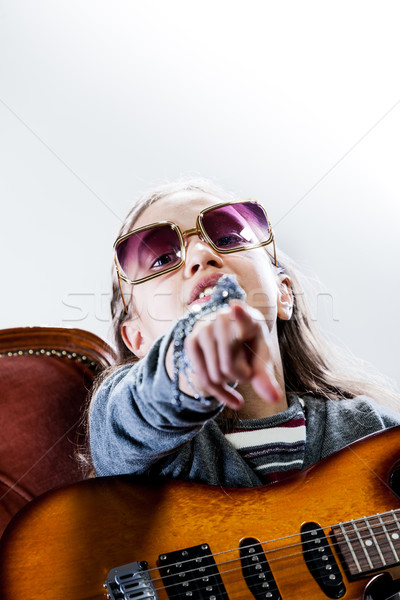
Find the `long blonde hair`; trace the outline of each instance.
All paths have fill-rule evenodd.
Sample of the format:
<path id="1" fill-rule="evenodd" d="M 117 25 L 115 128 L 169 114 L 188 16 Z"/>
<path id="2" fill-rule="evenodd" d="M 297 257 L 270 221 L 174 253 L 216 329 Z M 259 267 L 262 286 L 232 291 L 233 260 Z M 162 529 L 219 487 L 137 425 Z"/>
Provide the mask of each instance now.
<path id="1" fill-rule="evenodd" d="M 310 286 L 310 282 L 295 262 L 277 248 L 278 269 L 291 277 L 294 300 L 292 319 L 286 321 L 278 319 L 278 337 L 286 389 L 299 395 L 306 394 L 336 399 L 349 398 L 364 394 L 372 397 L 380 403 L 398 410 L 400 403 L 400 395 L 396 390 L 394 384 L 370 365 L 329 341 L 320 333 L 314 321 L 303 289 Z M 134 224 L 147 207 L 173 193 L 185 191 L 196 191 L 213 195 L 224 201 L 232 200 L 237 197 L 206 179 L 186 179 L 159 186 L 142 195 L 128 214 L 118 235 L 122 235 L 134 228 Z M 131 316 L 125 313 L 115 269 L 113 269 L 113 286 L 111 304 L 112 323 L 115 346 L 117 351 L 117 362 L 110 370 L 137 359 L 125 345 L 120 332 L 122 322 Z M 102 378 L 109 375 L 109 370 Z"/>

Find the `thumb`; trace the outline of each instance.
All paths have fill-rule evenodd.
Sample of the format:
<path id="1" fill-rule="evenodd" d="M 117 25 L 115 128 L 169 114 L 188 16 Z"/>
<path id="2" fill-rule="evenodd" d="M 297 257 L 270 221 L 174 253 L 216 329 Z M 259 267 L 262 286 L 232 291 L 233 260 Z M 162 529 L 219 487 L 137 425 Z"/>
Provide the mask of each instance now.
<path id="1" fill-rule="evenodd" d="M 274 375 L 267 372 L 267 370 L 262 370 L 255 373 L 251 380 L 251 384 L 254 390 L 258 396 L 267 402 L 273 403 L 277 402 L 281 399 L 282 395 L 282 391 Z"/>
<path id="2" fill-rule="evenodd" d="M 251 383 L 254 390 L 261 398 L 268 402 L 278 402 L 282 396 L 282 390 L 275 376 L 272 362 L 270 356 L 269 349 L 261 343 L 254 349 L 250 349 L 253 355 L 252 368 L 253 366 L 253 376 L 251 379 Z"/>

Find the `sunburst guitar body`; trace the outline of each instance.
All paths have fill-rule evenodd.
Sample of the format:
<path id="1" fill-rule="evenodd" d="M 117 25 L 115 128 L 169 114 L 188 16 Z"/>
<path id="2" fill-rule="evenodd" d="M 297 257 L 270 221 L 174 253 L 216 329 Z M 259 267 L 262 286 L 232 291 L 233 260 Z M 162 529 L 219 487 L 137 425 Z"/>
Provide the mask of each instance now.
<path id="1" fill-rule="evenodd" d="M 92 479 L 47 493 L 31 503 L 12 520 L 0 543 L 0 587 L 2 600 L 101 600 L 107 596 L 113 600 L 245 600 L 301 600 L 333 598 L 387 600 L 400 588 L 400 499 L 400 427 L 396 427 L 356 442 L 296 476 L 279 483 L 258 488 L 234 489 L 174 481 L 140 481 L 124 476 Z"/>

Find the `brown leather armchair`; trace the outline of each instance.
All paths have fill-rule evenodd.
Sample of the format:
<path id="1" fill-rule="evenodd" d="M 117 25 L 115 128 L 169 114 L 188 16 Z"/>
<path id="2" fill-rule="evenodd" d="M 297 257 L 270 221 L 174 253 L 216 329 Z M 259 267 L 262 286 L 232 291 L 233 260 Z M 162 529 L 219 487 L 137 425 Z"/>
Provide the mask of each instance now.
<path id="1" fill-rule="evenodd" d="M 85 477 L 76 458 L 77 448 L 84 443 L 85 435 L 84 413 L 88 394 L 97 373 L 112 364 L 115 354 L 109 346 L 94 334 L 82 330 L 45 327 L 30 327 L 0 330 L 0 418 L 1 426 L 0 449 L 0 535 L 13 515 L 29 501 L 44 492 L 61 485 L 73 483 Z"/>

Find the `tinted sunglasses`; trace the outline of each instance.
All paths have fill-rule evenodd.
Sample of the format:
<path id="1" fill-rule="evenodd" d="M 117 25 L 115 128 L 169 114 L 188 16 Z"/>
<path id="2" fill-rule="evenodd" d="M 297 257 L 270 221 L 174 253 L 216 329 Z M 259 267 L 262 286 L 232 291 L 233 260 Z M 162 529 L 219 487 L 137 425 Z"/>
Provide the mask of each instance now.
<path id="1" fill-rule="evenodd" d="M 255 200 L 242 200 L 214 205 L 203 210 L 198 215 L 195 228 L 182 232 L 175 223 L 168 221 L 161 221 L 134 230 L 118 238 L 114 244 L 114 258 L 124 306 L 127 312 L 127 307 L 122 293 L 121 280 L 133 285 L 136 285 L 178 269 L 184 264 L 186 255 L 185 238 L 196 234 L 218 254 L 227 254 L 261 247 L 273 243 L 274 262 L 277 267 L 276 251 L 273 232 L 266 212 L 263 206 Z"/>

